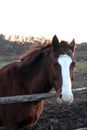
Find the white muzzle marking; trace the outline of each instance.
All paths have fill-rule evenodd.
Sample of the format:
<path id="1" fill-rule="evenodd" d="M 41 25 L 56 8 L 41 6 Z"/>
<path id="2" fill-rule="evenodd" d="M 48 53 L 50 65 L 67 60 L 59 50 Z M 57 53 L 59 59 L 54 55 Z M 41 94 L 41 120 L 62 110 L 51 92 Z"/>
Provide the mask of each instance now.
<path id="1" fill-rule="evenodd" d="M 64 103 L 68 103 L 69 104 L 73 101 L 72 86 L 71 87 L 72 83 L 71 85 L 70 72 L 70 65 L 72 62 L 72 61 L 71 57 L 65 54 L 64 55 L 60 55 L 58 59 L 58 63 L 60 64 L 61 68 L 62 81 L 62 85 L 61 98 L 59 99 L 58 97 L 59 102 Z"/>

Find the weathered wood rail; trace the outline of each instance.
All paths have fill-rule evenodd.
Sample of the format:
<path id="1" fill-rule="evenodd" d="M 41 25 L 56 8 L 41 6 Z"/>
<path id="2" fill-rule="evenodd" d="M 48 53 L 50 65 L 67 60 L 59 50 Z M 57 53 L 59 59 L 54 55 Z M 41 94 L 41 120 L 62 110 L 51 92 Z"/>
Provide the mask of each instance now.
<path id="1" fill-rule="evenodd" d="M 74 129 L 77 130 L 87 130 L 87 127 L 83 128 Z"/>
<path id="2" fill-rule="evenodd" d="M 23 102 L 27 102 L 38 101 L 47 99 L 51 98 L 56 97 L 58 96 L 56 92 L 55 91 L 51 91 L 53 92 L 47 93 L 36 94 L 30 95 L 21 95 L 6 97 L 0 97 L 0 104 L 7 104 L 14 103 Z M 80 93 L 86 93 L 87 91 L 87 87 L 83 87 L 85 88 L 81 88 L 73 89 L 73 94 Z"/>

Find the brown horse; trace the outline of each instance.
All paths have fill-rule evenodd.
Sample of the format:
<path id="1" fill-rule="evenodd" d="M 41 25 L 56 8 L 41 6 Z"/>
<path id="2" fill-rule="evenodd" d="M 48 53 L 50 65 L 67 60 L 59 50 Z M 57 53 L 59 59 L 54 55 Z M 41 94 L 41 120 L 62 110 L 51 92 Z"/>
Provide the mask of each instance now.
<path id="1" fill-rule="evenodd" d="M 75 48 L 75 44 L 74 39 L 69 45 L 67 42 L 63 41 L 59 42 L 56 36 L 54 36 L 52 40 L 52 43 L 47 45 L 38 45 L 34 47 L 30 47 L 32 48 L 22 56 L 20 57 L 20 61 L 18 62 L 14 62 L 7 65 L 0 69 L 0 96 L 3 97 L 8 96 L 23 95 L 28 94 L 41 93 L 48 92 L 54 87 L 57 93 L 59 98 L 58 99 L 61 103 L 65 103 L 70 104 L 73 100 L 72 87 L 71 89 L 73 78 L 73 71 L 75 66 L 74 53 Z M 37 102 L 17 103 L 6 105 L 0 105 L 0 118 L 3 122 L 3 126 L 5 127 L 5 130 L 28 130 L 32 128 L 37 122 L 42 111 L 43 107 L 43 102 L 42 100 Z"/>

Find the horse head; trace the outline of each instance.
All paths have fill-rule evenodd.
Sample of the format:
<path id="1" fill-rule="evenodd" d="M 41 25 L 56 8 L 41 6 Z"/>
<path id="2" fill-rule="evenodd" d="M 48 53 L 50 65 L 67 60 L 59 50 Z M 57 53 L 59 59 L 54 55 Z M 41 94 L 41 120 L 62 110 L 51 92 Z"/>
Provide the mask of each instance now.
<path id="1" fill-rule="evenodd" d="M 74 52 L 75 54 L 75 43 L 74 38 L 71 43 L 68 44 L 67 42 L 63 41 L 59 42 L 59 41 L 56 35 L 55 35 L 52 40 L 52 63 L 51 70 L 52 72 L 53 70 L 53 75 L 51 79 L 53 80 L 51 80 L 53 84 L 58 95 L 58 101 L 61 103 L 70 104 L 73 100 L 72 86 L 73 78 L 74 71 L 75 65 Z M 52 74 L 52 73 L 50 74 L 51 76 Z"/>

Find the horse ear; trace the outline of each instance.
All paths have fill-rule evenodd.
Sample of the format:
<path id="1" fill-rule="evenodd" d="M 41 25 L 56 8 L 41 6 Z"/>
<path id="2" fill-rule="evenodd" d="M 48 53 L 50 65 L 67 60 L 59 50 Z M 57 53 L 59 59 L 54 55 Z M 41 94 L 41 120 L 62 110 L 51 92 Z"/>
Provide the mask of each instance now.
<path id="1" fill-rule="evenodd" d="M 75 39 L 73 39 L 70 44 L 70 48 L 72 51 L 73 53 L 75 50 L 75 45 L 76 47 L 75 43 Z"/>
<path id="2" fill-rule="evenodd" d="M 55 34 L 52 40 L 52 46 L 54 50 L 58 45 L 59 43 L 59 41 L 56 35 Z"/>

